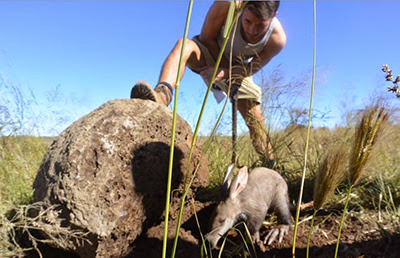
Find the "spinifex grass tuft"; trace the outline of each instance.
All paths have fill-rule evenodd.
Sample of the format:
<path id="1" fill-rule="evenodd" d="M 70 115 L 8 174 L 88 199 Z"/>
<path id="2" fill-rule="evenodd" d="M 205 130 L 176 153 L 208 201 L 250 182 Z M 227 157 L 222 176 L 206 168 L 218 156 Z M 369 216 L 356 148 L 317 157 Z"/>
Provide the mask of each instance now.
<path id="1" fill-rule="evenodd" d="M 326 201 L 330 196 L 343 178 L 346 165 L 345 159 L 346 161 L 347 153 L 345 147 L 341 146 L 332 152 L 328 152 L 326 157 L 321 164 L 316 175 L 316 179 L 314 185 L 314 194 L 313 198 L 314 202 L 314 212 L 312 218 L 308 235 L 306 256 L 309 257 L 309 253 L 310 239 L 312 234 L 314 221 L 317 211 L 322 208 L 322 207 Z"/>
<path id="2" fill-rule="evenodd" d="M 340 236 L 347 208 L 350 198 L 350 194 L 353 187 L 362 176 L 364 170 L 373 148 L 377 141 L 377 140 L 389 118 L 389 113 L 382 107 L 377 104 L 376 105 L 365 110 L 360 121 L 356 127 L 354 141 L 350 155 L 350 162 L 348 175 L 349 179 L 349 187 L 345 204 L 340 223 L 335 253 L 335 257 L 337 257 L 339 244 L 340 240 Z"/>

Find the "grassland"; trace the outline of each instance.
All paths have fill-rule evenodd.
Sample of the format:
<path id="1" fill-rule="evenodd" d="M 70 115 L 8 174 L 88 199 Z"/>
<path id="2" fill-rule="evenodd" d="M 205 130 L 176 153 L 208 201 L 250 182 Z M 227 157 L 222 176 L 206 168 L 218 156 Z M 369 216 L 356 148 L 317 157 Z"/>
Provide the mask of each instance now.
<path id="1" fill-rule="evenodd" d="M 32 198 L 32 184 L 44 154 L 52 140 L 48 138 L 42 138 L 31 136 L 4 136 L 0 138 L 0 204 L 1 202 L 0 210 L 3 211 L 14 205 L 27 204 L 31 202 Z"/>
<path id="2" fill-rule="evenodd" d="M 398 150 L 400 145 L 400 125 L 391 123 L 383 132 L 366 166 L 366 174 L 353 189 L 352 200 L 349 207 L 350 211 L 362 213 L 366 211 L 378 214 L 375 218 L 393 225 L 392 231 L 400 233 L 400 225 L 399 221 L 400 213 L 400 154 Z M 32 184 L 43 156 L 53 139 L 28 136 L 1 136 L 0 141 L 0 209 L 2 222 L 0 222 L 1 229 L 0 233 L 1 256 L 18 254 L 15 244 L 10 242 L 7 234 L 10 224 L 4 223 L 5 219 L 10 218 L 10 209 L 30 203 L 32 199 Z M 303 163 L 306 127 L 292 124 L 285 129 L 272 132 L 271 137 L 277 161 L 277 169 L 285 178 L 288 182 L 291 200 L 297 199 Z M 306 187 L 304 193 L 304 202 L 312 200 L 313 192 L 313 184 L 322 159 L 331 151 L 339 145 L 348 146 L 347 150 L 349 153 L 354 135 L 354 127 L 350 125 L 346 127 L 340 127 L 332 129 L 318 128 L 312 130 L 307 167 Z M 199 143 L 209 160 L 210 168 L 210 183 L 206 191 L 211 195 L 215 194 L 223 179 L 225 170 L 231 159 L 231 138 L 224 136 L 216 136 L 211 139 L 207 137 L 200 138 Z M 251 141 L 247 135 L 238 137 L 238 164 L 252 167 L 261 166 L 262 162 L 252 146 Z M 335 191 L 335 195 L 329 199 L 324 210 L 343 208 L 347 182 L 345 178 Z"/>

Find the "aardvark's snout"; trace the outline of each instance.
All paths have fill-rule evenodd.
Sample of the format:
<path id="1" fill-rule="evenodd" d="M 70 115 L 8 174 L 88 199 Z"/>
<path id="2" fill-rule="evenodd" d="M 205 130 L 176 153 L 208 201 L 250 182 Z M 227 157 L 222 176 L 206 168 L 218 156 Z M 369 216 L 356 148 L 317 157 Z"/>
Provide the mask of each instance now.
<path id="1" fill-rule="evenodd" d="M 218 242 L 220 238 L 219 234 L 217 233 L 213 233 L 211 232 L 205 236 L 206 239 L 210 244 L 213 249 L 219 249 L 218 246 Z"/>

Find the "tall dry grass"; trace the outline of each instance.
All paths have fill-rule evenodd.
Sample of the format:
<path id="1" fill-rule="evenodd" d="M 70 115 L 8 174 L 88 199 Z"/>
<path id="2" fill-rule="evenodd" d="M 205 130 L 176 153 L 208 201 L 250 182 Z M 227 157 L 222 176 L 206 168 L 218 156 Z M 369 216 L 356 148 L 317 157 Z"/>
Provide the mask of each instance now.
<path id="1" fill-rule="evenodd" d="M 335 189 L 344 178 L 346 165 L 347 152 L 345 147 L 342 144 L 340 147 L 331 150 L 323 160 L 320 165 L 317 172 L 316 177 L 314 184 L 314 188 L 313 201 L 314 211 L 311 222 L 309 230 L 307 242 L 306 257 L 309 257 L 309 251 L 311 236 L 313 232 L 314 221 L 317 213 L 323 206 L 327 200 L 332 194 Z"/>
<path id="2" fill-rule="evenodd" d="M 378 138 L 382 132 L 387 123 L 389 118 L 389 114 L 384 107 L 380 107 L 379 105 L 375 105 L 375 106 L 367 108 L 364 112 L 360 122 L 357 126 L 355 130 L 355 136 L 354 141 L 350 155 L 349 174 L 348 172 L 349 179 L 349 183 L 352 187 L 358 182 L 362 175 L 365 167 Z"/>
<path id="3" fill-rule="evenodd" d="M 349 168 L 348 172 L 349 186 L 345 204 L 340 222 L 335 252 L 335 257 L 337 257 L 338 253 L 341 232 L 343 225 L 348 204 L 350 200 L 350 196 L 352 189 L 357 183 L 363 175 L 365 167 L 370 158 L 373 148 L 386 125 L 389 119 L 389 114 L 385 107 L 381 106 L 377 103 L 376 105 L 366 108 L 362 113 L 361 119 L 355 129 L 355 136 L 349 158 Z"/>
<path id="4" fill-rule="evenodd" d="M 328 199 L 332 194 L 334 190 L 344 178 L 346 166 L 347 151 L 344 146 L 339 146 L 336 150 L 332 150 L 323 161 L 320 166 L 318 170 L 314 184 L 314 192 L 313 196 L 314 204 L 314 209 L 317 210 L 321 209 Z"/>
<path id="5" fill-rule="evenodd" d="M 0 223 L 1 227 L 0 234 L 0 257 L 24 257 L 26 252 L 33 251 L 39 257 L 43 257 L 42 252 L 39 247 L 40 244 L 45 244 L 58 246 L 66 250 L 74 250 L 78 247 L 83 246 L 86 242 L 91 243 L 88 239 L 88 232 L 83 232 L 80 230 L 62 226 L 63 220 L 57 215 L 61 212 L 54 206 L 46 207 L 45 203 L 33 203 L 33 204 L 14 206 L 9 212 L 7 217 L 5 213 L 0 213 Z M 29 244 L 20 245 L 24 238 L 28 238 Z M 42 233 L 38 235 L 38 229 Z M 47 235 L 44 238 L 42 234 Z"/>

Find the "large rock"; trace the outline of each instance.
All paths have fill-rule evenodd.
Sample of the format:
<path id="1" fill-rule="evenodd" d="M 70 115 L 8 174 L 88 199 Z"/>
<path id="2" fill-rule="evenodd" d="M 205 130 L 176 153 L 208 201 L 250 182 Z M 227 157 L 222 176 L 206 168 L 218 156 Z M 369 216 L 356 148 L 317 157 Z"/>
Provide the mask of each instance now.
<path id="1" fill-rule="evenodd" d="M 108 102 L 71 125 L 53 142 L 43 160 L 34 183 L 34 200 L 58 205 L 61 217 L 65 219 L 65 226 L 69 226 L 89 232 L 91 243 L 75 250 L 83 257 L 112 257 L 125 256 L 131 251 L 133 242 L 141 233 L 162 220 L 165 203 L 166 187 L 170 147 L 172 119 L 172 110 L 151 101 L 135 99 L 133 100 L 117 100 Z M 184 175 L 192 137 L 191 127 L 181 118 L 177 118 L 172 185 L 172 189 L 182 189 Z M 195 188 L 206 184 L 208 177 L 208 165 L 205 158 L 202 158 L 200 152 L 196 148 L 189 170 L 190 176 L 197 164 L 201 163 L 196 179 L 189 195 L 193 194 Z M 176 196 L 171 199 L 177 200 Z"/>

